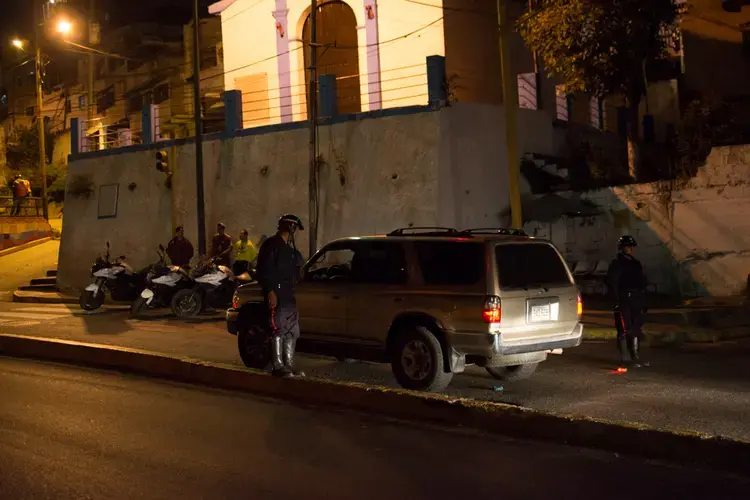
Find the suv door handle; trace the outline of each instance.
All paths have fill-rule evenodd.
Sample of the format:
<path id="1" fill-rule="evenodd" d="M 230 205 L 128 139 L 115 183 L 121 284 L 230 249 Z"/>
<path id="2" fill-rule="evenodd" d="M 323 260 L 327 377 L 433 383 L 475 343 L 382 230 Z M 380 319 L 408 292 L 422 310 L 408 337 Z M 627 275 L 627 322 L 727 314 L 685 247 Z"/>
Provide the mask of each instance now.
<path id="1" fill-rule="evenodd" d="M 399 303 L 397 302 L 402 302 L 403 300 L 403 298 L 399 297 L 397 297 L 393 299 L 393 301 Z"/>
<path id="2" fill-rule="evenodd" d="M 341 297 L 338 295 L 334 295 L 333 294 L 332 299 L 337 300 L 339 300 Z"/>

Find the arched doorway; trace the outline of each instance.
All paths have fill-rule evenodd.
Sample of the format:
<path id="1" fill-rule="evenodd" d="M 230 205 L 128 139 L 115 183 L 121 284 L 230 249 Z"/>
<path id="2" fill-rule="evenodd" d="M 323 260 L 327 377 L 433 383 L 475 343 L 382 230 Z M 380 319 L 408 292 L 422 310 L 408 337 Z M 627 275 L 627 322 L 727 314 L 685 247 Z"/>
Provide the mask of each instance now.
<path id="1" fill-rule="evenodd" d="M 318 75 L 331 74 L 337 76 L 337 96 L 338 112 L 342 114 L 361 112 L 361 92 L 359 72 L 357 23 L 355 14 L 351 7 L 342 1 L 334 0 L 319 5 L 317 15 L 317 41 Z M 309 47 L 310 37 L 309 14 L 303 25 L 304 57 L 304 68 L 309 68 L 310 51 Z M 306 84 L 306 96 L 310 94 Z M 306 70 L 306 83 L 309 78 Z"/>

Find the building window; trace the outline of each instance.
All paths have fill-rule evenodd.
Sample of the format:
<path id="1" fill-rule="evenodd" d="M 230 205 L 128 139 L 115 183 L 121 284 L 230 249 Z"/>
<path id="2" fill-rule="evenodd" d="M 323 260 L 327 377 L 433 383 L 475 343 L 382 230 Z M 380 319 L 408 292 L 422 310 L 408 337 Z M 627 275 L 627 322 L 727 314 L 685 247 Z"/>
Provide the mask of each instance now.
<path id="1" fill-rule="evenodd" d="M 218 64 L 218 54 L 216 45 L 208 48 L 203 56 L 201 63 L 201 68 L 204 69 L 216 67 Z"/>
<path id="2" fill-rule="evenodd" d="M 153 94 L 153 104 L 161 104 L 169 99 L 169 85 L 165 83 L 158 86 L 154 89 Z"/>
<path id="3" fill-rule="evenodd" d="M 34 116 L 35 112 L 35 110 L 34 106 L 30 106 L 25 109 L 25 115 L 28 116 Z"/>
<path id="4" fill-rule="evenodd" d="M 141 95 L 135 95 L 128 98 L 127 103 L 127 113 L 137 113 L 141 111 L 143 104 L 143 99 Z"/>
<path id="5" fill-rule="evenodd" d="M 79 110 L 84 110 L 86 107 L 86 96 L 84 95 L 80 95 L 78 99 L 78 104 Z"/>
<path id="6" fill-rule="evenodd" d="M 72 105 L 70 99 L 67 99 L 66 97 L 65 106 L 65 112 L 67 113 L 71 113 L 72 111 Z"/>
<path id="7" fill-rule="evenodd" d="M 518 98 L 519 107 L 523 109 L 538 110 L 538 102 L 537 77 L 536 73 L 517 74 Z"/>
<path id="8" fill-rule="evenodd" d="M 114 88 L 115 87 L 111 86 L 100 93 L 97 99 L 97 113 L 100 114 L 104 112 L 115 104 L 115 95 Z"/>
<path id="9" fill-rule="evenodd" d="M 571 98 L 565 91 L 564 85 L 558 85 L 555 87 L 556 97 L 556 119 L 563 121 L 569 121 L 570 117 Z"/>

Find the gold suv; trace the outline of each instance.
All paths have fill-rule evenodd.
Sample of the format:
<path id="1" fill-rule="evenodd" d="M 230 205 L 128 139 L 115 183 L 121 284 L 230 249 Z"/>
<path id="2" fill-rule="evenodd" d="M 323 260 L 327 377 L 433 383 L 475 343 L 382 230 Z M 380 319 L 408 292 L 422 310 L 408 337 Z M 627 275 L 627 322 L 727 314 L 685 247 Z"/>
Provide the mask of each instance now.
<path id="1" fill-rule="evenodd" d="M 409 390 L 440 391 L 469 363 L 482 367 L 498 379 L 517 380 L 529 377 L 549 353 L 580 345 L 582 336 L 582 302 L 572 276 L 562 257 L 550 242 L 528 237 L 521 231 L 502 229 L 459 230 L 436 228 L 404 228 L 383 236 L 345 238 L 333 241 L 316 253 L 302 268 L 296 292 L 302 334 L 298 342 L 298 351 L 338 357 L 390 363 L 398 383 Z M 253 283 L 240 287 L 226 316 L 229 333 L 237 335 L 240 354 L 246 366 L 264 369 L 269 365 L 267 317 L 259 284 Z"/>

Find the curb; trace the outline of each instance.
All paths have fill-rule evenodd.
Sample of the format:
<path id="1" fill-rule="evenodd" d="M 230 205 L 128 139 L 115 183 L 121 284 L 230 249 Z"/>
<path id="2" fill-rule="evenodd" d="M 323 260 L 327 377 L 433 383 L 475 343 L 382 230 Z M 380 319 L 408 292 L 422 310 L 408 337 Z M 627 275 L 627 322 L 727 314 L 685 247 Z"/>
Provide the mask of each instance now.
<path id="1" fill-rule="evenodd" d="M 45 237 L 20 245 L 16 246 L 0 251 L 0 257 L 8 255 L 27 249 L 37 246 L 52 240 L 52 237 Z"/>
<path id="2" fill-rule="evenodd" d="M 735 327 L 715 330 L 686 329 L 674 330 L 659 330 L 646 328 L 642 329 L 649 346 L 676 346 L 688 343 L 713 343 L 750 337 L 750 327 Z M 591 326 L 584 324 L 583 340 L 615 340 L 617 336 L 616 329 L 598 326 Z"/>
<path id="3" fill-rule="evenodd" d="M 232 390 L 238 390 L 261 396 L 291 401 L 300 404 L 351 410 L 403 420 L 414 420 L 473 429 L 523 439 L 531 439 L 602 450 L 694 466 L 708 467 L 747 476 L 750 472 L 750 443 L 697 433 L 664 431 L 643 425 L 600 420 L 586 417 L 557 415 L 505 404 L 451 398 L 443 395 L 427 394 L 318 379 L 282 380 L 261 372 L 132 349 L 13 335 L 0 335 L 0 354 L 18 357 L 33 358 L 129 372 Z"/>
<path id="4" fill-rule="evenodd" d="M 79 299 L 76 297 L 65 295 L 55 292 L 33 292 L 17 290 L 13 294 L 13 302 L 22 303 L 60 304 L 68 304 L 72 305 L 79 304 Z"/>

